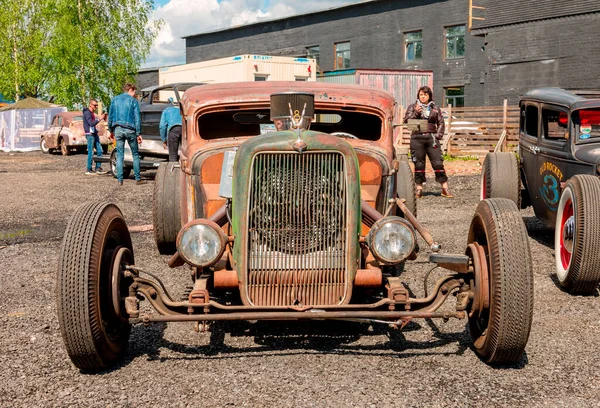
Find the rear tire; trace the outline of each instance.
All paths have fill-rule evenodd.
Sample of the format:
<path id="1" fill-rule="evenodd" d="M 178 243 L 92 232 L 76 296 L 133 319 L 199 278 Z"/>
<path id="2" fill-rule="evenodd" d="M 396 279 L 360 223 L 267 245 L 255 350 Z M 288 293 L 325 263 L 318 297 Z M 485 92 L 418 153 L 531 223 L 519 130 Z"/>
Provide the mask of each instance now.
<path id="1" fill-rule="evenodd" d="M 598 204 L 600 200 L 600 179 L 590 175 L 576 175 L 568 181 L 562 193 L 557 212 L 555 231 L 555 256 L 557 277 L 562 287 L 570 293 L 578 295 L 590 295 L 596 293 L 600 278 L 600 208 Z"/>
<path id="2" fill-rule="evenodd" d="M 397 176 L 396 184 L 398 197 L 406 200 L 405 204 L 411 213 L 416 217 L 417 215 L 417 203 L 414 176 L 409 164 L 407 161 L 400 161 Z M 404 216 L 399 210 L 400 216 Z"/>
<path id="3" fill-rule="evenodd" d="M 133 262 L 133 251 L 129 231 L 120 210 L 114 204 L 97 202 L 80 206 L 73 215 L 67 226 L 60 254 L 56 286 L 58 318 L 62 335 L 68 354 L 74 365 L 82 370 L 94 372 L 113 367 L 123 356 L 127 346 L 131 328 L 126 318 L 116 311 L 113 301 L 113 264 L 115 254 L 123 247 L 129 251 L 128 261 Z M 130 281 L 122 277 L 118 287 L 116 302 L 124 310 L 124 301 Z"/>
<path id="4" fill-rule="evenodd" d="M 176 251 L 176 239 L 181 227 L 180 192 L 180 169 L 173 166 L 179 163 L 171 162 L 161 163 L 156 173 L 154 184 L 153 197 L 153 223 L 155 240 L 159 253 L 165 255 L 173 255 Z"/>
<path id="5" fill-rule="evenodd" d="M 477 207 L 470 228 L 468 242 L 478 244 L 484 249 L 487 267 L 489 284 L 489 305 L 479 313 L 473 313 L 469 318 L 469 325 L 475 351 L 488 364 L 514 364 L 520 360 L 526 346 L 531 328 L 533 308 L 533 270 L 527 232 L 518 209 L 511 200 L 500 198 L 481 201 Z"/>
<path id="6" fill-rule="evenodd" d="M 45 137 L 41 137 L 40 142 L 40 148 L 43 154 L 48 154 L 50 153 L 50 149 L 47 146 L 46 142 Z"/>
<path id="7" fill-rule="evenodd" d="M 481 190 L 480 199 L 483 200 L 489 198 L 507 198 L 514 202 L 517 206 L 517 208 L 521 208 L 521 185 L 519 164 L 515 154 L 508 152 L 502 152 L 498 153 L 487 153 L 481 173 Z"/>

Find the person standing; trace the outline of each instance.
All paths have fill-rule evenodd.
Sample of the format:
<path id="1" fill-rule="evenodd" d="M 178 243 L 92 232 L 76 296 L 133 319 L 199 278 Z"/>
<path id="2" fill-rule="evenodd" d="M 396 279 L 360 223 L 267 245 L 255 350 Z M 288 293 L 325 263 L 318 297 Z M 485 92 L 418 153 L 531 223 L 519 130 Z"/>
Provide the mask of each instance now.
<path id="1" fill-rule="evenodd" d="M 426 162 L 426 157 L 429 157 L 430 162 L 435 174 L 436 181 L 441 184 L 441 196 L 449 198 L 454 198 L 448 188 L 448 178 L 444 169 L 443 160 L 441 149 L 441 141 L 443 137 L 445 129 L 445 125 L 443 115 L 441 109 L 433 101 L 433 97 L 432 90 L 427 86 L 423 86 L 418 90 L 417 101 L 408 107 L 404 119 L 405 124 L 410 119 L 421 119 L 427 121 L 427 128 L 420 132 L 416 131 L 412 132 L 410 143 L 411 156 L 415 169 L 416 198 L 421 198 L 423 193 L 423 185 L 426 180 L 425 170 Z"/>
<path id="2" fill-rule="evenodd" d="M 112 136 L 116 139 L 117 159 L 116 164 L 117 178 L 119 185 L 123 185 L 123 172 L 124 152 L 125 142 L 129 143 L 133 158 L 133 168 L 136 184 L 145 184 L 147 181 L 141 180 L 140 169 L 140 160 L 138 150 L 138 144 L 142 144 L 140 110 L 139 103 L 135 97 L 137 88 L 132 84 L 128 83 L 123 86 L 123 93 L 117 96 L 112 99 L 109 111 L 108 120 L 108 127 Z"/>
<path id="3" fill-rule="evenodd" d="M 95 112 L 98 107 L 98 102 L 94 99 L 90 99 L 88 108 L 83 108 L 83 127 L 87 142 L 87 168 L 86 175 L 103 174 L 107 173 L 101 168 L 100 162 L 96 162 L 95 170 L 93 167 L 93 156 L 94 148 L 96 151 L 96 156 L 101 157 L 103 152 L 98 133 L 97 126 L 101 119 L 95 115 Z M 104 115 L 104 119 L 106 119 L 106 115 Z"/>
<path id="4" fill-rule="evenodd" d="M 177 162 L 179 159 L 178 151 L 182 133 L 182 120 L 179 107 L 175 106 L 171 106 L 163 111 L 160 122 L 159 127 L 161 139 L 165 148 L 168 148 L 170 162 Z"/>

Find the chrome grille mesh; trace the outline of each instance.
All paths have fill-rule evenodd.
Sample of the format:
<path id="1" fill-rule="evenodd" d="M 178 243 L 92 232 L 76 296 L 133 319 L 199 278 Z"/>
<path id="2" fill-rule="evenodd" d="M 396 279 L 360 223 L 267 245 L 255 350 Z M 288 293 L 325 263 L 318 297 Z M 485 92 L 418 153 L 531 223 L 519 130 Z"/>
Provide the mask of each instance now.
<path id="1" fill-rule="evenodd" d="M 264 306 L 305 305 L 330 305 L 342 303 L 346 293 L 347 209 L 346 173 L 344 157 L 340 153 L 330 152 L 307 152 L 299 154 L 295 153 L 261 153 L 256 155 L 253 162 L 250 186 L 248 216 L 248 296 L 251 304 Z"/>

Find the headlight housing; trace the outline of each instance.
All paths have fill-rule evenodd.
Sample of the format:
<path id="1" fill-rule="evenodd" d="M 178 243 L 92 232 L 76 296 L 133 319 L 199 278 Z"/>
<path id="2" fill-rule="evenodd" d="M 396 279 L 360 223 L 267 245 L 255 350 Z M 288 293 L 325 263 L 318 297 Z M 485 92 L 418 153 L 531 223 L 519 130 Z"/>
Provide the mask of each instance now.
<path id="1" fill-rule="evenodd" d="M 177 249 L 180 256 L 189 264 L 198 267 L 206 267 L 215 264 L 221 257 L 225 249 L 228 239 L 222 230 L 215 222 L 204 219 L 198 219 L 188 223 L 182 228 L 177 237 Z"/>
<path id="2" fill-rule="evenodd" d="M 382 218 L 373 225 L 367 236 L 367 243 L 371 251 L 377 260 L 386 265 L 392 265 L 400 263 L 405 260 L 415 251 L 416 237 L 413 227 L 404 218 L 393 216 Z"/>

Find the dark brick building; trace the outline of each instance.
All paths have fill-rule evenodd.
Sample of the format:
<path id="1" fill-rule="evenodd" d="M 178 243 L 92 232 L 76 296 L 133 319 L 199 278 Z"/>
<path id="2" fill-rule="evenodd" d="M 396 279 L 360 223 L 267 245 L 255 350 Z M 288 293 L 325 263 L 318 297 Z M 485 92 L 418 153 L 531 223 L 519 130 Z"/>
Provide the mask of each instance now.
<path id="1" fill-rule="evenodd" d="M 317 57 L 321 72 L 349 68 L 420 69 L 433 71 L 435 100 L 471 106 L 500 104 L 505 97 L 513 104 L 528 89 L 539 86 L 558 86 L 585 90 L 600 88 L 600 31 L 594 28 L 600 21 L 600 0 L 539 0 L 532 2 L 517 0 L 471 0 L 477 8 L 470 9 L 470 0 L 373 0 L 343 7 L 189 36 L 185 38 L 187 64 L 240 54 L 257 54 Z"/>

